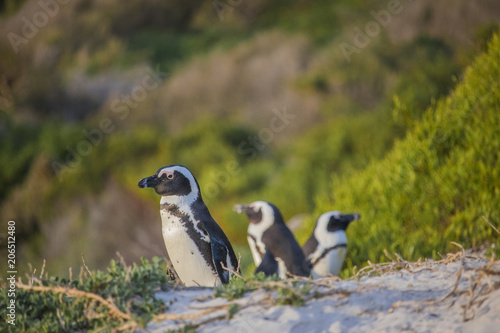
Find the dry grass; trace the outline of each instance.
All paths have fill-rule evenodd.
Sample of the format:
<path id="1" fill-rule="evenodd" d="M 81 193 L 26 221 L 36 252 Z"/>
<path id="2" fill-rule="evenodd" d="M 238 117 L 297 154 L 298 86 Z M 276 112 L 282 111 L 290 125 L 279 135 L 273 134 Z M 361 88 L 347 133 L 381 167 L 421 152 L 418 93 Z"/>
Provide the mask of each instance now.
<path id="1" fill-rule="evenodd" d="M 416 301 L 397 301 L 392 306 L 393 309 L 401 306 L 410 306 L 431 305 L 440 303 L 453 296 L 457 296 L 466 295 L 467 299 L 464 306 L 462 304 L 463 312 L 462 316 L 464 322 L 475 318 L 475 312 L 489 296 L 492 291 L 500 288 L 500 283 L 492 281 L 492 276 L 500 276 L 500 260 L 496 260 L 494 255 L 489 259 L 485 258 L 484 253 L 475 253 L 470 250 L 465 250 L 459 243 L 451 242 L 461 248 L 460 252 L 446 254 L 441 260 L 436 261 L 428 260 L 413 262 L 406 261 L 401 256 L 396 253 L 396 259 L 393 259 L 385 250 L 385 255 L 393 261 L 384 263 L 374 264 L 368 261 L 369 265 L 360 270 L 354 275 L 353 279 L 358 279 L 362 276 L 369 276 L 393 273 L 403 270 L 413 273 L 418 273 L 425 270 L 436 271 L 436 265 L 442 264 L 446 265 L 460 260 L 461 266 L 455 274 L 456 278 L 455 282 L 451 290 L 440 298 L 428 300 L 420 302 Z M 485 261 L 489 263 L 478 268 L 472 267 L 466 263 L 466 259 Z M 458 291 L 458 287 L 463 278 L 468 283 L 468 289 Z"/>
<path id="2" fill-rule="evenodd" d="M 51 286 L 53 287 L 45 286 L 41 285 L 41 280 L 36 279 L 39 281 L 39 285 L 27 285 L 19 281 L 15 284 L 18 288 L 42 292 L 51 292 L 57 294 L 64 294 L 69 297 L 79 297 L 86 298 L 97 301 L 99 303 L 109 308 L 109 314 L 113 317 L 120 319 L 128 320 L 132 320 L 130 314 L 124 313 L 114 305 L 112 301 L 109 301 L 94 293 L 87 292 L 79 290 L 75 288 L 70 288 Z"/>

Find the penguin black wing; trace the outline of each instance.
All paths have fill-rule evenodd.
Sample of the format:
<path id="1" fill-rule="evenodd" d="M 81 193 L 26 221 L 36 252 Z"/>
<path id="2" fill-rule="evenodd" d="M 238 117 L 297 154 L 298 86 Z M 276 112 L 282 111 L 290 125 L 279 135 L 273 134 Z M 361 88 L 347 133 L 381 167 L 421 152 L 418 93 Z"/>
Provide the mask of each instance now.
<path id="1" fill-rule="evenodd" d="M 306 258 L 313 253 L 314 253 L 318 246 L 318 242 L 314 235 L 314 233 L 306 242 L 303 246 L 302 249 L 304 254 Z"/>
<path id="2" fill-rule="evenodd" d="M 288 272 L 294 275 L 309 277 L 310 269 L 306 262 L 306 260 L 303 252 L 292 233 L 285 224 L 276 224 L 276 223 L 263 233 L 262 240 L 269 252 L 271 252 L 274 257 L 279 258 L 284 261 Z"/>
<path id="3" fill-rule="evenodd" d="M 205 230 L 206 230 L 209 236 L 210 240 L 212 254 L 212 258 L 215 269 L 220 279 L 223 284 L 228 284 L 230 277 L 230 272 L 224 269 L 223 269 L 222 265 L 227 268 L 237 269 L 237 261 L 236 256 L 232 247 L 229 241 L 226 236 L 215 221 L 211 218 L 211 224 L 209 221 L 209 225 L 207 228 L 207 223 L 204 223 Z"/>
<path id="4" fill-rule="evenodd" d="M 278 274 L 278 263 L 270 251 L 266 251 L 264 255 L 260 264 L 255 271 L 256 275 L 259 272 L 264 272 L 265 276 L 270 276 L 274 274 Z"/>
<path id="5" fill-rule="evenodd" d="M 310 237 L 306 242 L 302 248 L 304 255 L 306 259 L 306 264 L 311 270 L 313 267 L 312 258 L 314 253 L 319 245 L 318 242 L 313 233 Z"/>
<path id="6" fill-rule="evenodd" d="M 192 204 L 195 219 L 202 222 L 201 225 L 205 232 L 209 235 L 211 247 L 213 264 L 218 275 L 222 283 L 225 284 L 229 282 L 230 273 L 222 268 L 222 262 L 226 268 L 239 269 L 235 253 L 226 235 L 210 214 L 207 208 L 200 197 Z M 228 258 L 230 262 L 227 262 Z"/>
<path id="7" fill-rule="evenodd" d="M 228 250 L 225 244 L 214 237 L 210 237 L 213 262 L 213 263 L 220 279 L 223 284 L 228 284 L 230 277 L 230 272 L 222 268 L 222 264 L 226 262 L 227 258 Z M 227 268 L 229 266 L 227 263 L 223 265 Z"/>

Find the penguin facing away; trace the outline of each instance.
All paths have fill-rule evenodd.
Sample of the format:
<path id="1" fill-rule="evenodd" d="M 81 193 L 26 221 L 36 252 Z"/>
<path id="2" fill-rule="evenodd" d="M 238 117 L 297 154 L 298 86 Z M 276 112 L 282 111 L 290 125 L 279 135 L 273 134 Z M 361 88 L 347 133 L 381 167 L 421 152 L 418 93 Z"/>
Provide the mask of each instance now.
<path id="1" fill-rule="evenodd" d="M 311 275 L 315 278 L 327 276 L 338 276 L 343 264 L 347 251 L 347 239 L 345 231 L 351 222 L 360 218 L 360 214 L 342 214 L 338 211 L 331 211 L 321 215 L 318 219 L 312 234 L 302 248 L 308 264 L 311 270 Z"/>
<path id="2" fill-rule="evenodd" d="M 154 175 L 140 180 L 138 184 L 139 188 L 152 188 L 161 196 L 160 209 L 162 224 L 162 233 L 167 251 L 177 275 L 186 286 L 203 286 L 212 287 L 216 285 L 228 283 L 231 273 L 223 268 L 223 266 L 233 271 L 237 269 L 238 262 L 230 242 L 220 227 L 212 217 L 202 198 L 199 186 L 194 176 L 186 167 L 178 165 L 171 165 L 159 169 Z"/>
<path id="3" fill-rule="evenodd" d="M 256 266 L 257 266 L 256 273 L 262 271 L 267 275 L 278 274 L 280 278 L 286 278 L 288 273 L 300 276 L 309 276 L 309 269 L 302 251 L 289 228 L 287 227 L 279 210 L 276 206 L 268 202 L 262 201 L 256 201 L 250 204 L 241 204 L 235 205 L 234 210 L 239 213 L 244 213 L 248 216 L 250 223 L 247 231 L 249 243 Z"/>

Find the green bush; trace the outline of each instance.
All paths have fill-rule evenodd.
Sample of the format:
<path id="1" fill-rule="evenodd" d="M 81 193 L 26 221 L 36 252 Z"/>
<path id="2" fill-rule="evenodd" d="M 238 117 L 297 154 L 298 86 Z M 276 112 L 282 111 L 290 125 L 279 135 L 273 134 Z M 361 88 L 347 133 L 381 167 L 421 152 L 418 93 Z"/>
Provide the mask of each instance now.
<path id="1" fill-rule="evenodd" d="M 500 118 L 498 112 L 500 105 L 500 39 L 497 33 L 489 45 L 489 51 L 479 57 L 466 71 L 463 80 L 449 97 L 441 99 L 436 105 L 428 109 L 421 121 L 417 122 L 404 140 L 397 142 L 394 148 L 383 160 L 370 164 L 366 169 L 347 176 L 335 177 L 332 186 L 332 199 L 322 197 L 317 200 L 317 213 L 334 209 L 360 212 L 363 217 L 348 229 L 349 247 L 347 262 L 348 271 L 354 265 L 360 265 L 369 259 L 373 261 L 385 260 L 382 250 L 387 249 L 389 253 L 397 252 L 407 259 L 414 260 L 423 256 L 434 256 L 454 248 L 450 241 L 461 243 L 465 247 L 473 247 L 498 241 L 498 236 L 484 220 L 483 216 L 498 226 L 500 219 L 500 169 L 498 163 L 500 156 Z M 309 225 L 301 231 L 301 238 L 305 239 L 313 226 Z"/>
<path id="2" fill-rule="evenodd" d="M 142 257 L 140 265 L 129 266 L 119 261 L 112 260 L 106 271 L 89 271 L 82 269 L 78 279 L 61 279 L 54 277 L 36 280 L 34 284 L 53 289 L 60 288 L 64 290 L 76 289 L 89 294 L 82 296 L 74 296 L 67 292 L 53 291 L 36 291 L 17 287 L 16 294 L 16 311 L 15 326 L 7 324 L 5 318 L 2 318 L 3 331 L 14 332 L 55 332 L 101 330 L 106 328 L 110 331 L 128 324 L 138 324 L 144 327 L 155 315 L 164 312 L 166 308 L 164 302 L 155 298 L 155 292 L 168 283 L 167 272 L 162 258 L 155 257 L 150 261 Z M 131 320 L 120 318 L 113 314 L 109 306 L 91 297 L 92 295 L 100 297 L 116 307 L 122 312 L 131 314 Z M 1 292 L 0 297 L 0 307 L 5 309 L 9 300 L 6 292 Z M 5 281 L 0 281 L 1 287 L 5 290 Z"/>

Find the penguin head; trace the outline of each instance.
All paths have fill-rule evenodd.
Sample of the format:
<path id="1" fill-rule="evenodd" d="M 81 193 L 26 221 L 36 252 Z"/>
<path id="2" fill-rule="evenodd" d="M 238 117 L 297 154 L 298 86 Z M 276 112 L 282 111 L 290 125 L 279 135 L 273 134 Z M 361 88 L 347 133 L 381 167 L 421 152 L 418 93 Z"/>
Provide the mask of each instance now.
<path id="1" fill-rule="evenodd" d="M 268 228 L 275 223 L 284 223 L 282 216 L 278 208 L 274 204 L 264 201 L 256 201 L 249 204 L 238 204 L 233 207 L 234 211 L 238 213 L 244 213 L 248 216 L 250 224 L 258 226 L 264 229 Z"/>
<path id="2" fill-rule="evenodd" d="M 356 213 L 350 214 L 343 214 L 338 211 L 331 211 L 323 214 L 319 217 L 317 222 L 316 229 L 322 232 L 328 232 L 345 231 L 351 222 L 360 218 L 360 214 Z"/>
<path id="3" fill-rule="evenodd" d="M 138 184 L 139 188 L 153 188 L 156 192 L 158 194 L 164 197 L 179 198 L 189 198 L 192 203 L 199 195 L 199 186 L 196 180 L 190 171 L 186 167 L 178 165 L 172 165 L 161 168 L 153 175 L 149 177 L 141 179 Z"/>

